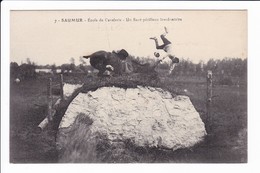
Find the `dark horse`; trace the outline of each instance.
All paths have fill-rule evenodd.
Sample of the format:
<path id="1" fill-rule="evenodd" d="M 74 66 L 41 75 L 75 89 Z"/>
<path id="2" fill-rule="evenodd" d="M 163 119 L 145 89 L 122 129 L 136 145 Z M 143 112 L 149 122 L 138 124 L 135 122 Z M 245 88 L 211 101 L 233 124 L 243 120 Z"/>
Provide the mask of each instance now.
<path id="1" fill-rule="evenodd" d="M 116 74 L 122 75 L 122 68 L 121 61 L 126 59 L 128 56 L 129 55 L 127 51 L 123 49 L 118 52 L 113 51 L 113 52 L 102 51 L 98 51 L 92 54 L 87 56 L 82 56 L 87 59 L 90 58 L 90 62 L 91 66 L 98 70 L 99 70 L 98 76 L 102 76 L 105 71 L 107 70 L 112 71 Z M 109 65 L 113 67 L 113 69 L 110 68 Z"/>

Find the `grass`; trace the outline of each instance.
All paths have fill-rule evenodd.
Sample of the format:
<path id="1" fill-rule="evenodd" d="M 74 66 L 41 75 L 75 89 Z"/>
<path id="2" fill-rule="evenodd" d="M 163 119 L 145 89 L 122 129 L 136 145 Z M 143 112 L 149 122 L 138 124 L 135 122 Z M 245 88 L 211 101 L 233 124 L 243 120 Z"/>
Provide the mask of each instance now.
<path id="1" fill-rule="evenodd" d="M 140 148 L 129 143 L 124 143 L 119 146 L 109 145 L 104 140 L 98 143 L 97 148 L 97 155 L 101 158 L 100 162 L 117 162 L 166 163 L 246 163 L 247 161 L 247 88 L 246 84 L 226 86 L 218 85 L 213 85 L 213 95 L 212 110 L 209 118 L 206 114 L 206 81 L 203 77 L 171 76 L 173 77 L 160 76 L 160 85 L 174 93 L 188 95 L 202 118 L 203 122 L 207 124 L 207 131 L 209 134 L 204 142 L 199 144 L 191 149 L 184 149 L 173 152 L 172 151 L 155 148 Z M 55 141 L 57 131 L 54 127 L 49 127 L 41 133 L 37 133 L 36 129 L 38 124 L 45 118 L 47 105 L 46 88 L 49 76 L 42 76 L 35 80 L 22 81 L 18 84 L 11 82 L 10 89 L 10 163 L 54 163 L 58 162 L 58 153 Z M 63 77 L 65 82 L 74 83 L 83 83 L 90 88 L 94 89 L 97 82 L 102 86 L 102 81 L 94 77 L 87 77 L 83 75 L 71 75 Z M 122 79 L 116 85 L 123 86 L 122 81 L 127 80 L 132 86 L 136 85 L 136 80 L 129 78 L 121 77 Z M 148 83 L 149 81 L 151 85 L 158 86 L 157 80 L 146 80 L 137 84 Z M 116 82 L 116 78 L 104 79 L 108 81 Z M 110 155 L 105 158 L 104 151 Z M 59 78 L 56 76 L 55 82 Z M 126 147 L 126 151 L 121 149 Z M 105 147 L 106 151 L 101 149 Z"/>
<path id="2" fill-rule="evenodd" d="M 56 154 L 57 156 L 55 145 L 55 132 L 51 130 L 44 131 L 42 134 L 37 133 L 37 125 L 46 117 L 47 103 L 46 91 L 47 87 L 47 78 L 42 78 L 42 79 L 23 81 L 21 83 L 17 84 L 11 82 L 10 87 L 10 163 L 34 163 L 43 162 L 47 163 L 52 162 L 56 162 L 57 159 Z"/>

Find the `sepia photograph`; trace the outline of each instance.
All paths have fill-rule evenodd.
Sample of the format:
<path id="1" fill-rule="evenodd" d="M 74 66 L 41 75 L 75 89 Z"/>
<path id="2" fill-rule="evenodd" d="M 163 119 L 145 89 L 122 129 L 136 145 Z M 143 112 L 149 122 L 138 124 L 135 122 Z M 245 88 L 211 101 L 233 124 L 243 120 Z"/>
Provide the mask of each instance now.
<path id="1" fill-rule="evenodd" d="M 26 10 L 12 10 L 10 14 L 10 163 L 247 163 L 247 10 Z"/>
<path id="2" fill-rule="evenodd" d="M 1 172 L 15 173 L 78 172 L 150 172 L 172 171 L 179 172 L 254 172 L 259 169 L 259 138 L 257 133 L 259 120 L 258 99 L 259 81 L 257 80 L 259 55 L 258 48 L 260 24 L 256 20 L 260 14 L 257 8 L 258 3 L 232 2 L 114 2 L 17 2 L 1 2 Z"/>

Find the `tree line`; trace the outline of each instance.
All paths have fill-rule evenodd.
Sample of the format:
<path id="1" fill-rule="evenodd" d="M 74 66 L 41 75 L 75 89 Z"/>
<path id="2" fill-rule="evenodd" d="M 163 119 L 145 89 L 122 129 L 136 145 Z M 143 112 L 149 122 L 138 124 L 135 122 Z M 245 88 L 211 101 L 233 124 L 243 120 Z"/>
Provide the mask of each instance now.
<path id="1" fill-rule="evenodd" d="M 189 59 L 181 59 L 179 63 L 176 66 L 173 72 L 173 75 L 204 76 L 208 70 L 211 70 L 215 76 L 230 77 L 239 77 L 239 78 L 247 76 L 247 59 L 233 58 L 225 58 L 221 60 L 217 59 L 211 59 L 205 62 L 201 61 L 198 63 L 194 63 Z M 28 58 L 24 64 L 23 62 L 20 66 L 15 62 L 10 62 L 10 71 L 11 77 L 19 77 L 24 79 L 31 78 L 35 78 L 37 74 L 36 75 L 35 69 L 50 69 L 54 74 L 59 68 L 61 73 L 70 73 L 68 72 L 77 73 L 85 73 L 92 72 L 93 68 L 89 65 L 88 66 L 82 57 L 79 58 L 80 65 L 75 65 L 75 59 L 71 58 L 69 63 L 67 63 L 57 66 L 55 64 L 49 65 L 37 65 Z M 147 58 L 130 56 L 130 57 L 135 59 L 142 63 L 155 63 L 156 59 Z M 164 62 L 158 65 L 157 69 L 162 71 L 169 69 L 169 63 Z"/>
<path id="2" fill-rule="evenodd" d="M 231 58 L 225 57 L 227 58 L 219 59 L 209 59 L 209 60 L 205 62 L 201 60 L 197 63 L 192 62 L 190 59 L 180 59 L 180 61 L 176 66 L 173 74 L 184 75 L 194 75 L 198 76 L 199 75 L 203 75 L 209 70 L 210 70 L 216 75 L 220 75 L 238 77 L 245 77 L 247 74 L 247 59 L 235 58 Z M 158 60 L 142 57 L 137 57 L 134 56 L 130 57 L 136 59 L 142 63 L 154 63 Z M 158 69 L 165 69 L 165 70 L 169 69 L 169 63 L 165 62 L 158 65 Z"/>

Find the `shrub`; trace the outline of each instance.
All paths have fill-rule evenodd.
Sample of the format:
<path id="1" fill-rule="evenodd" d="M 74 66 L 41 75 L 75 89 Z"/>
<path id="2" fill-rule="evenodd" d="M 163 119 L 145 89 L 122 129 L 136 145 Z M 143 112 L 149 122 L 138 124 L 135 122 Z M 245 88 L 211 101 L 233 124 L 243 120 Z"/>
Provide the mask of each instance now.
<path id="1" fill-rule="evenodd" d="M 233 82 L 231 77 L 223 77 L 219 79 L 218 83 L 221 85 L 233 85 Z"/>
<path id="2" fill-rule="evenodd" d="M 32 79 L 36 78 L 36 70 L 35 72 L 36 66 L 33 64 L 23 64 L 19 66 L 19 75 L 18 73 L 19 78 L 26 79 Z"/>

